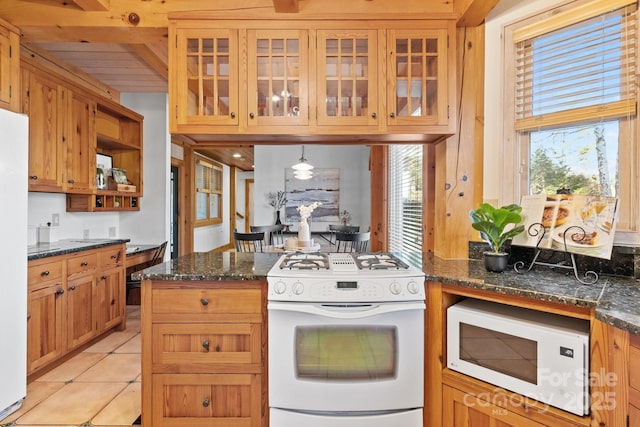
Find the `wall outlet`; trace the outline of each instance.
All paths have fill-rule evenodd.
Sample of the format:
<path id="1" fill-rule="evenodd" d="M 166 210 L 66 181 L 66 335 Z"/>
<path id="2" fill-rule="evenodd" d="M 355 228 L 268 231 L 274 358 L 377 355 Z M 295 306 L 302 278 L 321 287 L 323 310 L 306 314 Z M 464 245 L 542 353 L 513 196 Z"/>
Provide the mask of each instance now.
<path id="1" fill-rule="evenodd" d="M 53 215 L 52 213 L 52 222 L 51 220 L 52 226 L 59 226 L 60 224 L 60 217 L 58 213 L 54 213 Z"/>
<path id="2" fill-rule="evenodd" d="M 115 238 L 116 236 L 116 227 L 109 227 L 108 233 L 110 238 Z"/>
<path id="3" fill-rule="evenodd" d="M 83 232 L 83 239 L 89 239 L 90 237 L 90 230 L 88 229 L 84 229 Z"/>

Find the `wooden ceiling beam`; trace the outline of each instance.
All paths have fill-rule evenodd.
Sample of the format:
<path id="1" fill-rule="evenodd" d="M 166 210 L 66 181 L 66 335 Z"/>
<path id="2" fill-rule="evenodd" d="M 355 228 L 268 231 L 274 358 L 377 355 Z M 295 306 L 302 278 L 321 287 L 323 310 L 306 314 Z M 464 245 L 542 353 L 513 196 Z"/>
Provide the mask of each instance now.
<path id="1" fill-rule="evenodd" d="M 476 27 L 482 24 L 489 13 L 499 2 L 499 0 L 456 0 L 454 4 L 456 15 L 458 16 L 457 23 L 457 27 Z"/>
<path id="2" fill-rule="evenodd" d="M 142 44 L 128 44 L 129 48 L 162 77 L 165 79 L 168 79 L 168 58 L 162 58 L 156 54 L 150 46 Z"/>
<path id="3" fill-rule="evenodd" d="M 109 0 L 72 0 L 72 2 L 78 6 L 78 7 L 84 11 L 109 11 Z"/>
<path id="4" fill-rule="evenodd" d="M 298 0 L 273 0 L 274 9 L 276 13 L 298 13 L 299 9 Z"/>

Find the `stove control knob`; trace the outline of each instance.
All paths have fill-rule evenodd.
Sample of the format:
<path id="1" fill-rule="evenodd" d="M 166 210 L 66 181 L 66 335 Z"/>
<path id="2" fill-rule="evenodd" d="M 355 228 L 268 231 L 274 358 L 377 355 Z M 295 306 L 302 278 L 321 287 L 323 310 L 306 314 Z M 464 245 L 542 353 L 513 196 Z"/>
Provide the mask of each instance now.
<path id="1" fill-rule="evenodd" d="M 416 282 L 412 281 L 408 283 L 407 288 L 410 294 L 418 294 L 419 292 L 419 288 Z"/>
<path id="2" fill-rule="evenodd" d="M 390 284 L 389 288 L 390 292 L 394 295 L 399 295 L 401 291 L 401 286 L 396 282 L 394 282 Z"/>
<path id="3" fill-rule="evenodd" d="M 293 284 L 292 290 L 295 295 L 301 295 L 303 292 L 304 291 L 304 287 L 302 283 L 301 282 L 297 282 Z"/>
<path id="4" fill-rule="evenodd" d="M 283 281 L 279 281 L 275 283 L 274 288 L 274 292 L 279 295 L 284 293 L 286 290 L 286 285 Z"/>

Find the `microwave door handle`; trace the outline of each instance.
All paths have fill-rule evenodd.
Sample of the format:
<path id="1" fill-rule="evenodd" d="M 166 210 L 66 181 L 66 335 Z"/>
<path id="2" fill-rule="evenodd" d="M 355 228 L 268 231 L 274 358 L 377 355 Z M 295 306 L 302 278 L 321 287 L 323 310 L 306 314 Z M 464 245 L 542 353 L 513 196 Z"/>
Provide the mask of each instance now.
<path id="1" fill-rule="evenodd" d="M 421 302 L 396 304 L 329 304 L 317 305 L 311 304 L 289 303 L 270 302 L 268 305 L 268 310 L 275 310 L 297 312 L 339 319 L 356 319 L 365 318 L 388 313 L 411 310 L 425 310 L 425 304 Z"/>

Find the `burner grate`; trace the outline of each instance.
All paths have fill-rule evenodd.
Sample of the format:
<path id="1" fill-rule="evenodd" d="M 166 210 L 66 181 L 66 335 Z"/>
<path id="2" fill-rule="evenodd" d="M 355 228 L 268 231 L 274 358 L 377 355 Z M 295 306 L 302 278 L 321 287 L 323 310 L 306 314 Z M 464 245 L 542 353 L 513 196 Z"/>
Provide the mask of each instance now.
<path id="1" fill-rule="evenodd" d="M 280 269 L 297 270 L 312 270 L 329 269 L 329 260 L 327 255 L 315 253 L 311 254 L 299 253 L 293 253 L 295 254 L 286 255 L 283 259 L 280 265 Z"/>
<path id="2" fill-rule="evenodd" d="M 409 269 L 408 265 L 394 255 L 387 253 L 368 253 L 358 255 L 355 257 L 357 265 L 361 269 L 376 270 Z"/>

